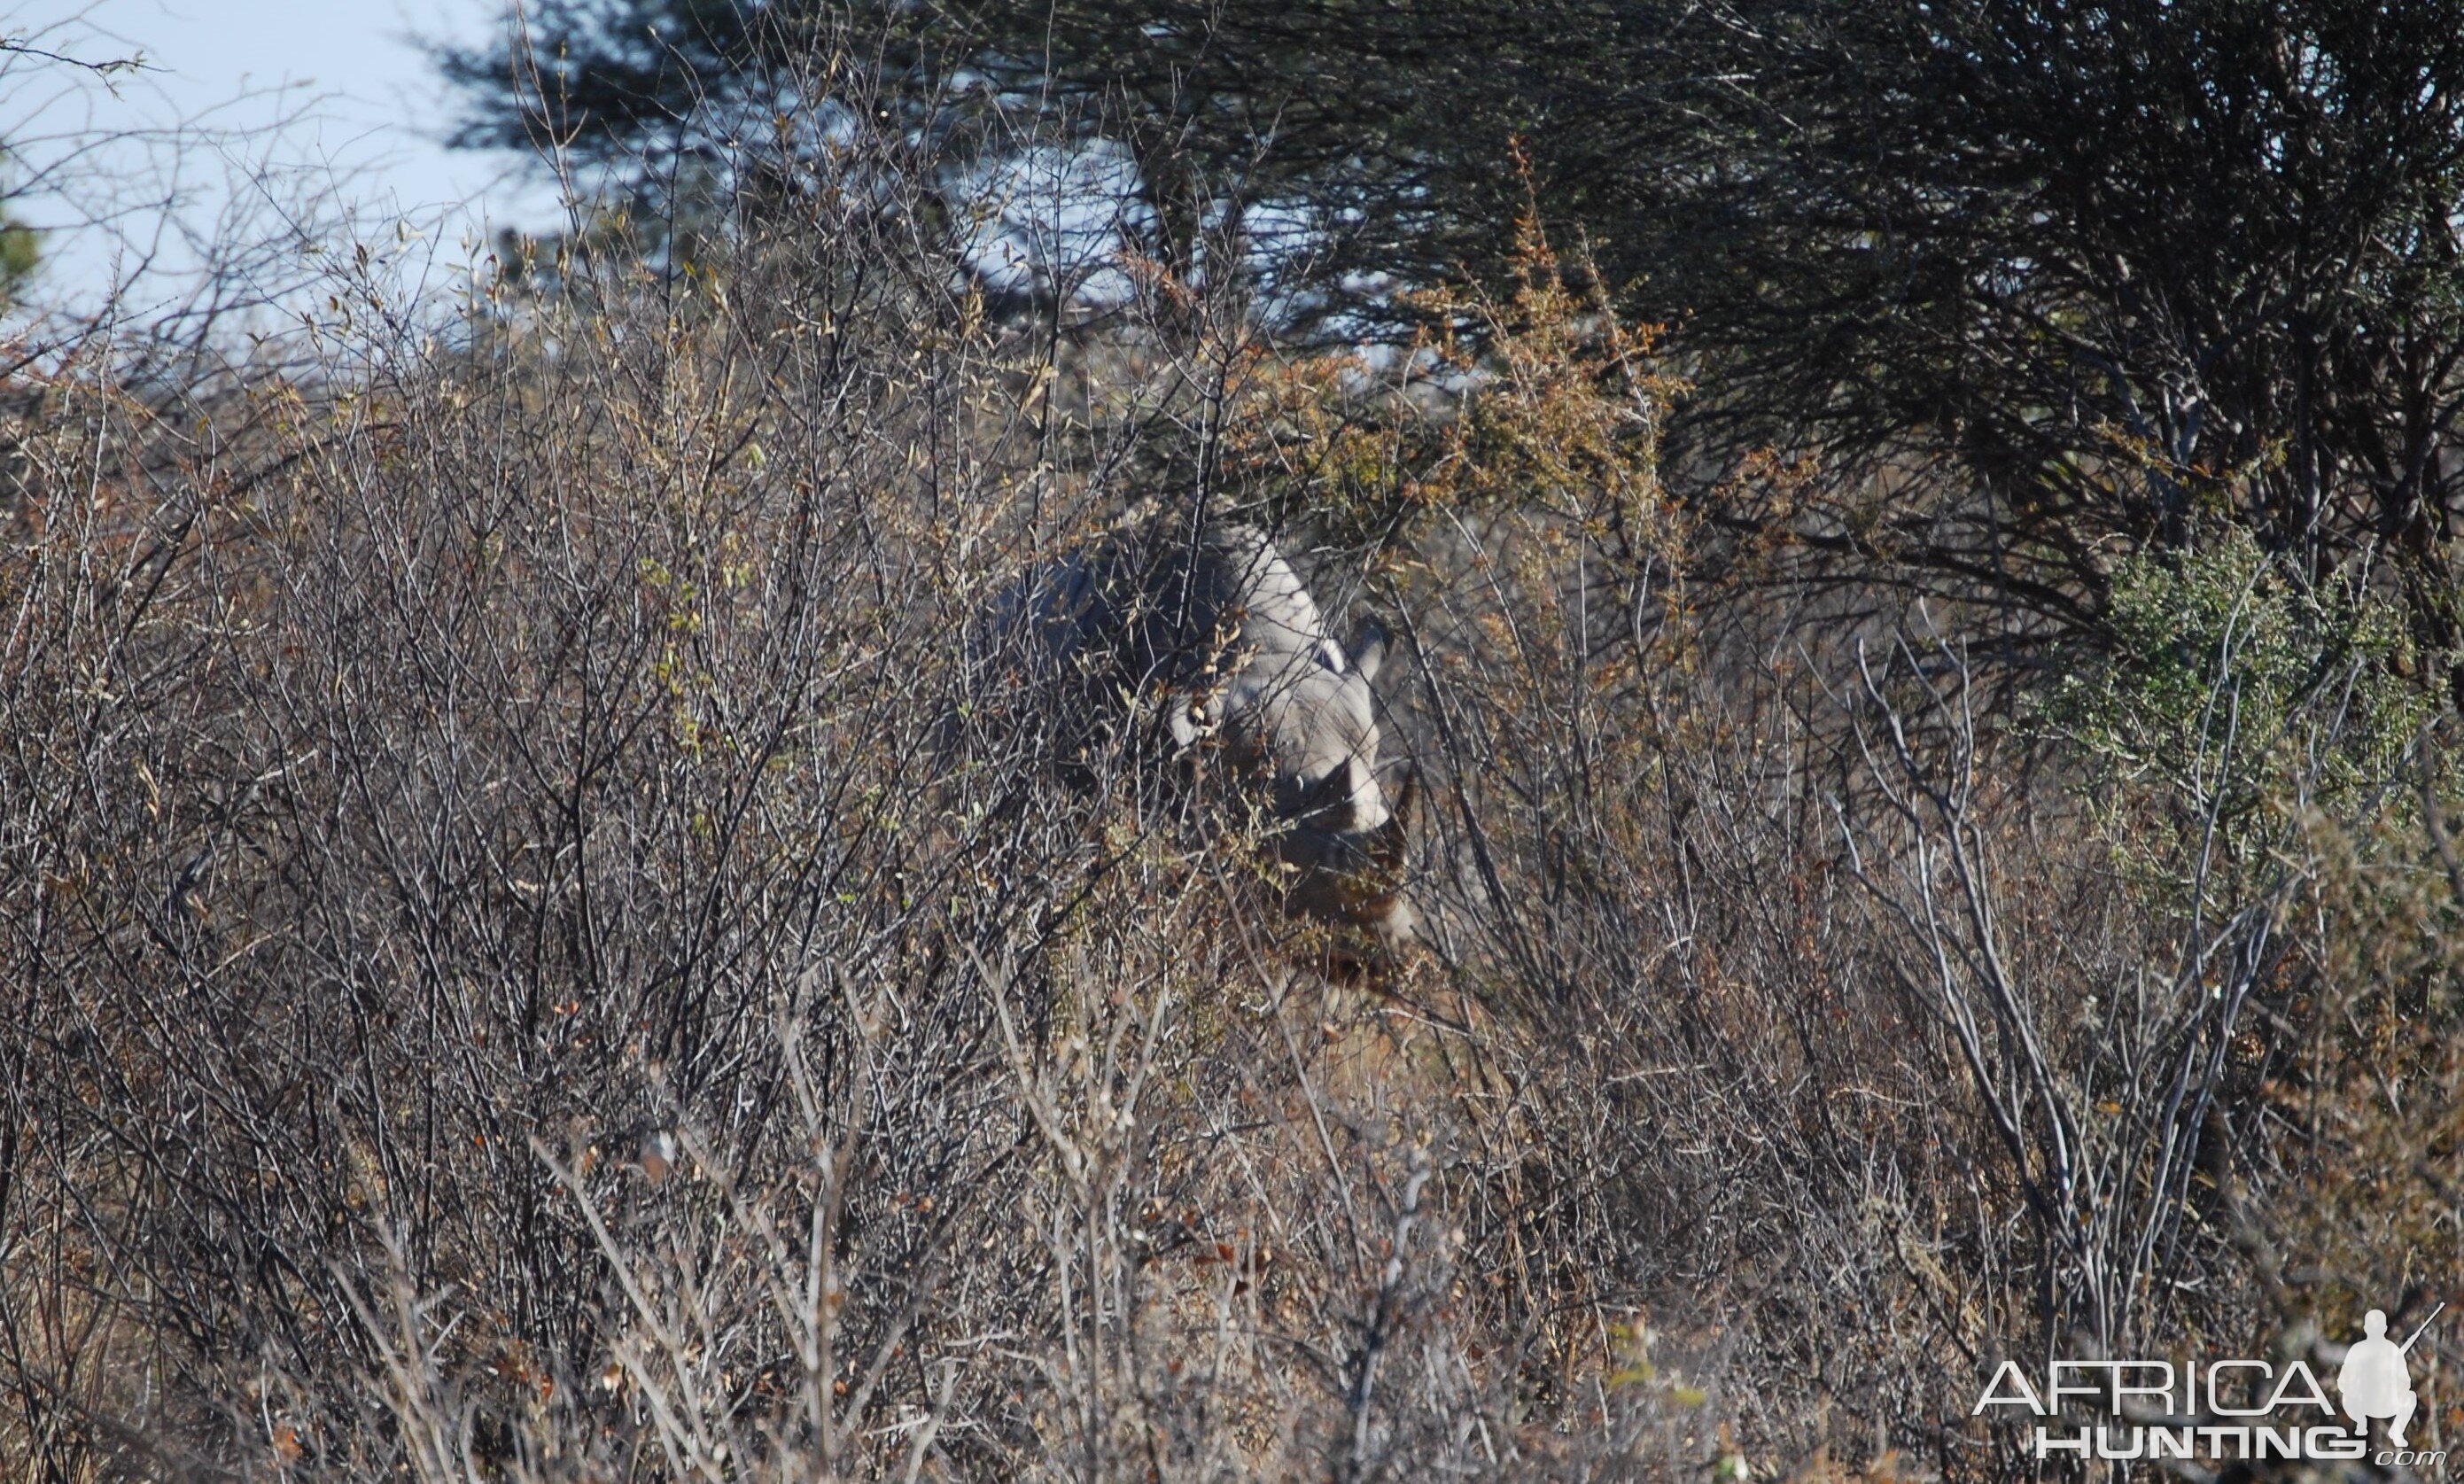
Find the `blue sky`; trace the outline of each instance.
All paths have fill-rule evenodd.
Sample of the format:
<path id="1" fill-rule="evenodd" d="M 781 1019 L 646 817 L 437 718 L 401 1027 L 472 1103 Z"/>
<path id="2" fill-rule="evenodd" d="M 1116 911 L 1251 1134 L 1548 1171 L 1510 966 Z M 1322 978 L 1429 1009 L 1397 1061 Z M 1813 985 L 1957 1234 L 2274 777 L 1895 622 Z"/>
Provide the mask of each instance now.
<path id="1" fill-rule="evenodd" d="M 244 184 L 265 164 L 294 191 L 323 190 L 349 207 L 359 234 L 399 237 L 403 221 L 433 244 L 439 264 L 458 258 L 463 241 L 485 241 L 492 225 L 542 228 L 558 221 L 555 193 L 511 154 L 446 149 L 458 106 L 419 43 L 439 40 L 474 43 L 490 36 L 507 10 L 502 0 L 38 0 L 0 4 L 0 33 L 20 43 L 90 60 L 142 55 L 147 69 L 105 84 L 79 71 L 17 55 L 0 76 L 0 136 L 23 158 L 11 167 L 20 186 L 33 171 L 57 170 L 63 191 L 21 195 L 9 204 L 11 214 L 46 229 L 44 296 L 91 297 L 149 247 L 175 271 L 188 251 L 149 205 L 123 214 L 111 231 L 82 225 L 101 201 L 157 201 L 176 187 L 183 201 L 173 224 L 208 233 L 233 209 L 282 212 L 282 191 L 259 192 Z M 181 122 L 203 123 L 214 139 L 173 136 Z"/>
<path id="2" fill-rule="evenodd" d="M 115 284 L 138 281 L 121 301 L 122 319 L 143 321 L 180 303 L 204 242 L 314 241 L 327 255 L 284 251 L 240 283 L 283 306 L 324 303 L 330 285 L 300 277 L 299 269 L 348 261 L 354 244 L 367 244 L 405 296 L 450 287 L 488 251 L 498 226 L 543 231 L 562 224 L 556 189 L 518 153 L 445 147 L 465 105 L 437 74 L 428 44 L 483 45 L 506 24 L 512 0 L 0 0 L 0 34 L 20 45 L 91 61 L 142 56 L 143 69 L 110 78 L 24 54 L 0 56 L 0 139 L 17 158 L 0 167 L 10 186 L 9 215 L 46 230 L 34 303 L 91 311 Z M 977 267 L 997 283 L 1054 278 L 1092 300 L 1119 299 L 1130 289 L 1115 261 L 1133 172 L 1119 150 L 1096 147 L 1068 154 L 1038 149 L 979 168 L 969 185 L 994 209 L 967 248 Z M 1258 208 L 1252 229 L 1290 250 L 1306 229 L 1269 208 Z"/>

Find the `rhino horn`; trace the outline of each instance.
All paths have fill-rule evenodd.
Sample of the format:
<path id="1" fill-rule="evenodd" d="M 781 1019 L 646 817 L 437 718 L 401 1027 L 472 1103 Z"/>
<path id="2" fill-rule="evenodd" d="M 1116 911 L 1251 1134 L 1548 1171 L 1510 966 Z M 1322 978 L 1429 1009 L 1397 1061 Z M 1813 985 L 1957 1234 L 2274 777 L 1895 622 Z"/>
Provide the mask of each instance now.
<path id="1" fill-rule="evenodd" d="M 1375 681 L 1382 666 L 1389 644 L 1388 634 L 1383 625 L 1374 619 L 1368 619 L 1361 624 L 1351 650 L 1350 661 L 1354 671 L 1367 681 Z"/>

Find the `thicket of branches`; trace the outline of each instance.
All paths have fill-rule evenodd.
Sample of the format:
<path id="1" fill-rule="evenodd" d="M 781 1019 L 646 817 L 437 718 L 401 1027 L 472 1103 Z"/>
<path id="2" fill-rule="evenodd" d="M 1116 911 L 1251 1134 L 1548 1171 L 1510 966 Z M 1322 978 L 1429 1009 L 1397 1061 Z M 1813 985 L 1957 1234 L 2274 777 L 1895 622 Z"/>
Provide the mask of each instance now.
<path id="1" fill-rule="evenodd" d="M 0 643 L 0 1468 L 34 1477 L 1278 1479 L 2022 1476 L 2019 1438 L 1969 1408 L 1999 1359 L 2213 1351 L 2328 1357 L 2372 1304 L 2406 1328 L 2454 1282 L 2458 1125 L 2453 737 L 2403 607 L 2246 539 L 2117 568 L 2114 645 L 2006 706 L 1951 615 L 1904 601 L 1892 573 L 1848 591 L 1720 528 L 1662 474 L 1675 382 L 1658 345 L 1526 220 L 1505 283 L 1446 290 L 1400 359 L 1279 347 L 1234 282 L 1133 263 L 1128 307 L 1096 327 L 991 316 L 948 216 L 944 148 L 831 93 L 824 55 L 795 127 L 826 141 L 688 257 L 584 233 L 475 288 L 449 333 L 348 265 L 297 340 L 209 377 L 136 379 L 108 337 L 16 372 Z M 1055 765 L 1087 732 L 969 644 L 989 601 L 1041 558 L 1197 499 L 1270 524 L 1331 609 L 1382 611 L 1401 640 L 1380 688 L 1432 799 L 1412 856 L 1429 951 L 1374 987 L 1329 982 L 1312 928 L 1272 910 L 1271 863 L 1217 772 L 1118 746 Z M 2415 1350 L 2420 1441 L 2444 1442 L 2448 1340 Z M 1738 500 L 1799 499 L 1804 476 L 1769 459 L 1723 486 Z"/>

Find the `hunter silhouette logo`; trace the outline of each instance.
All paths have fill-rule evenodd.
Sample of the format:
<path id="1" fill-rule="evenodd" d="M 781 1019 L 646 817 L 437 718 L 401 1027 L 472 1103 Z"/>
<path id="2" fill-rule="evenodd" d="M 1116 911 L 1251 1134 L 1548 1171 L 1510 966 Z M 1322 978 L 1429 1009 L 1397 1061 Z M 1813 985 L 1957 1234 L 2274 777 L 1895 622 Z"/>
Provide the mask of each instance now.
<path id="1" fill-rule="evenodd" d="M 2353 1420 L 2356 1432 L 2365 1436 L 2372 1419 L 2388 1421 L 2388 1442 L 2399 1450 L 2408 1447 L 2406 1429 L 2416 1409 L 2417 1396 L 2411 1386 L 2406 1355 L 2445 1307 L 2443 1301 L 2400 1346 L 2386 1337 L 2386 1314 L 2374 1308 L 2364 1317 L 2365 1337 L 2349 1346 L 2337 1382 L 2345 1413 Z"/>

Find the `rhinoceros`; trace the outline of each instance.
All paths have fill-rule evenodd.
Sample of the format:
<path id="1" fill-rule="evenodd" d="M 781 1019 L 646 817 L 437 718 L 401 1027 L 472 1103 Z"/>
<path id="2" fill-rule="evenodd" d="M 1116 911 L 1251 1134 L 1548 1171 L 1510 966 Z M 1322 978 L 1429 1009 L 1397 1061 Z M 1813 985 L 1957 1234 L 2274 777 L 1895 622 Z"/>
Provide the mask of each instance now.
<path id="1" fill-rule="evenodd" d="M 1415 780 L 1407 771 L 1391 799 L 1380 780 L 1380 735 L 1372 688 L 1388 646 L 1383 628 L 1369 621 L 1348 646 L 1331 637 L 1316 601 L 1271 540 L 1254 526 L 1225 522 L 1190 532 L 1157 523 L 1032 573 L 998 605 L 995 627 L 1047 679 L 1064 678 L 1062 706 L 1110 711 L 1093 730 L 1114 730 L 1133 710 L 1160 711 L 1161 731 L 1178 753 L 1219 744 L 1241 774 L 1256 783 L 1275 823 L 1272 848 L 1290 869 L 1287 904 L 1297 912 L 1367 932 L 1377 946 L 1372 961 L 1388 963 L 1415 937 L 1416 918 L 1400 888 Z M 1098 718 L 1080 716 L 1070 734 L 1083 737 Z"/>

